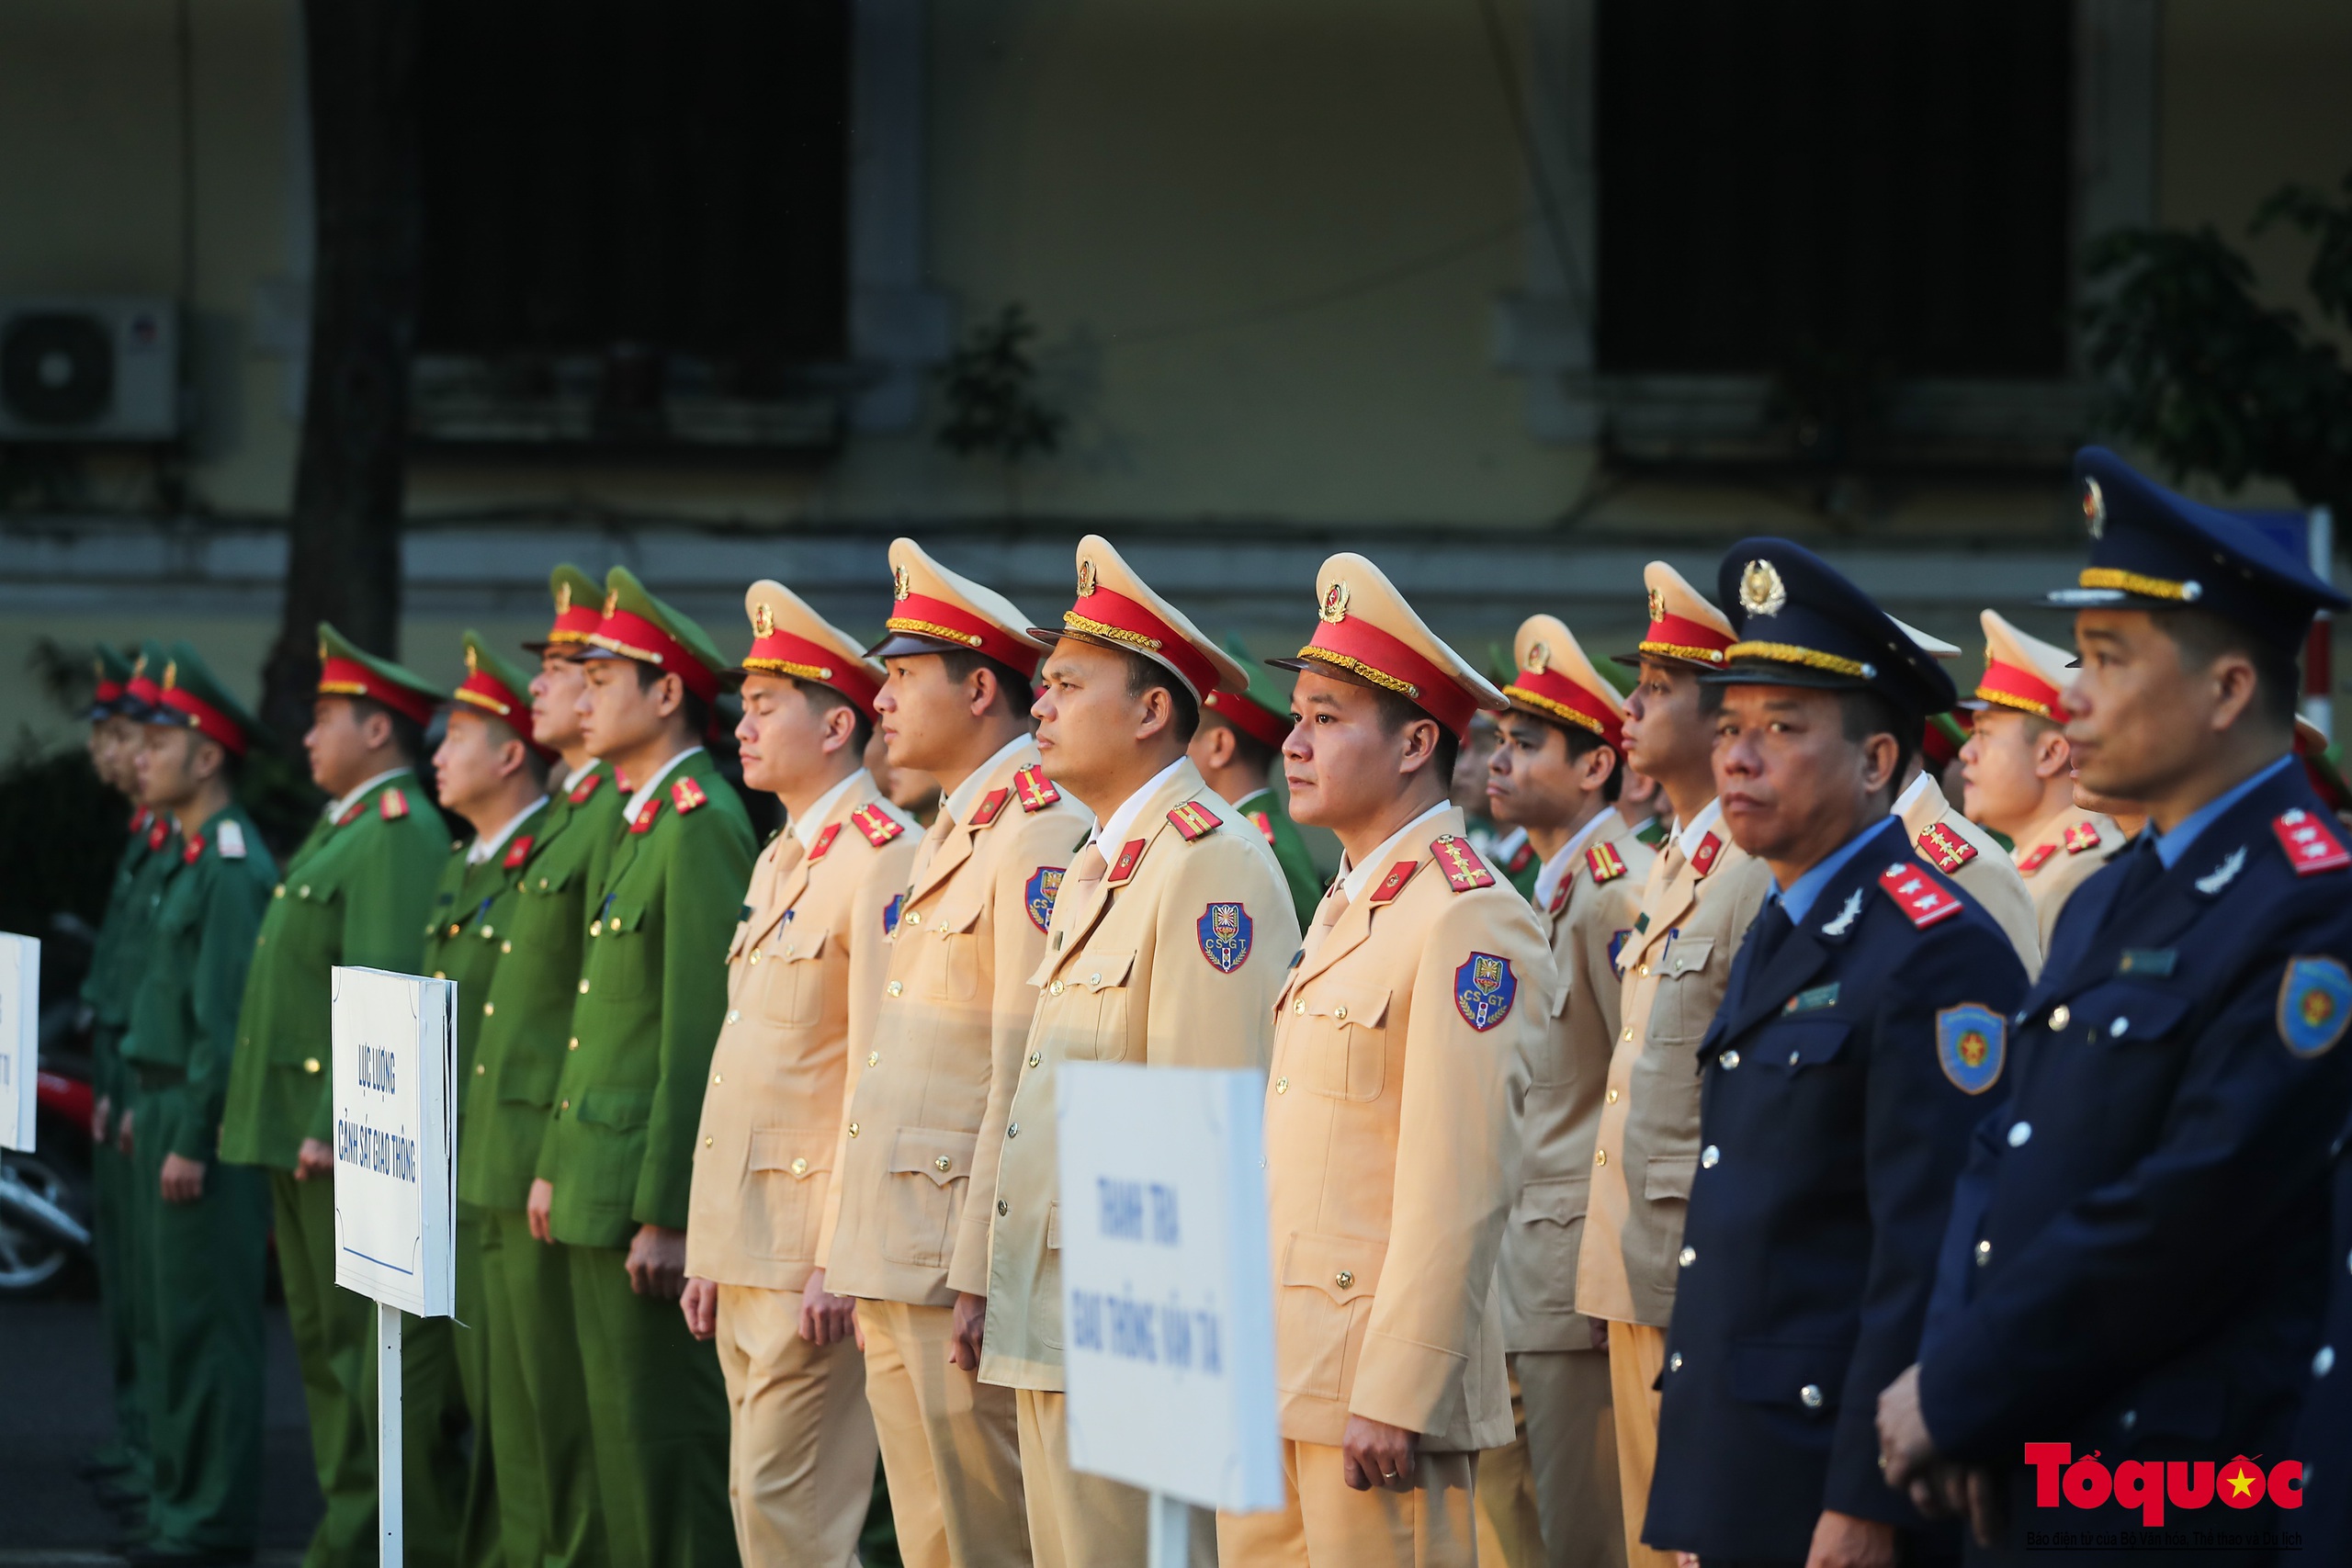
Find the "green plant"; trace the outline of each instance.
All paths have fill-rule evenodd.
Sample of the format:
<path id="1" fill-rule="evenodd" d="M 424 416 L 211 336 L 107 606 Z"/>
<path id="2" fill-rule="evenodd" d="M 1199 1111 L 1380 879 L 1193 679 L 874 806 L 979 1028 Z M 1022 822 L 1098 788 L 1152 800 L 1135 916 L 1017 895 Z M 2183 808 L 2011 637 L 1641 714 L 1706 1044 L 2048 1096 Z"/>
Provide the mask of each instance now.
<path id="1" fill-rule="evenodd" d="M 946 413 L 936 435 L 941 446 L 959 456 L 992 457 L 1013 468 L 1034 458 L 1055 454 L 1067 423 L 1065 416 L 1046 404 L 1037 393 L 1038 368 L 1029 348 L 1038 331 L 1023 306 L 1015 303 L 972 327 L 938 372 Z"/>

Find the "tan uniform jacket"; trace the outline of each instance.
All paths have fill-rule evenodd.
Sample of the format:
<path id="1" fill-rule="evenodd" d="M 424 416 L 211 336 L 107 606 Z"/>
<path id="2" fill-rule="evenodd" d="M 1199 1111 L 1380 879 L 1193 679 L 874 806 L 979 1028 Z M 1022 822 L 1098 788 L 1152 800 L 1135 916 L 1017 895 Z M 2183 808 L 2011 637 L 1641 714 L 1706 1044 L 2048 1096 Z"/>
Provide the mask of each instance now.
<path id="1" fill-rule="evenodd" d="M 1621 947 L 1622 1020 L 1611 1062 L 1597 1136 L 1588 1213 L 1579 1257 L 1576 1304 L 1587 1315 L 1664 1328 L 1669 1322 L 1679 1270 L 1677 1259 L 1699 1149 L 1700 1090 L 1696 1051 L 1724 995 L 1733 959 L 1772 886 L 1768 867 L 1741 851 L 1720 824 L 1713 829 L 1720 847 L 1702 875 L 1670 840 L 1653 867 L 1632 937 Z"/>
<path id="2" fill-rule="evenodd" d="M 1611 809 L 1554 898 L 1556 910 L 1541 913 L 1562 986 L 1555 1017 L 1532 1059 L 1521 1131 L 1523 1179 L 1505 1231 L 1499 1268 L 1505 1349 L 1511 1352 L 1590 1349 L 1589 1325 L 1576 1310 L 1577 1269 L 1593 1170 L 1592 1158 L 1623 995 L 1611 950 L 1628 944 L 1655 854 Z"/>
<path id="3" fill-rule="evenodd" d="M 2015 861 L 2036 909 L 2040 942 L 2045 953 L 2060 915 L 2073 891 L 2128 840 L 2118 824 L 2111 818 L 2070 805 L 2018 839 Z"/>
<path id="4" fill-rule="evenodd" d="M 1351 1413 L 1420 1433 L 1425 1450 L 1459 1450 L 1502 1446 L 1514 1435 L 1495 1280 L 1503 1222 L 1518 1186 L 1520 1115 L 1529 1067 L 1550 1025 L 1559 981 L 1533 909 L 1490 865 L 1491 886 L 1459 891 L 1435 850 L 1467 847 L 1462 813 L 1449 808 L 1419 829 L 1342 909 L 1327 895 L 1280 999 L 1265 1126 L 1272 1262 L 1277 1284 L 1276 1364 L 1282 1435 L 1295 1441 L 1337 1447 Z M 1389 899 L 1380 897 L 1400 863 L 1413 869 Z"/>
<path id="5" fill-rule="evenodd" d="M 729 1005 L 714 1053 L 695 1148 L 687 1240 L 688 1274 L 732 1285 L 798 1292 L 814 1261 L 842 1124 L 848 1055 L 868 1050 L 881 998 L 889 934 L 920 840 L 920 829 L 884 800 L 862 770 L 820 824 L 808 852 L 791 829 L 779 833 L 754 864 L 741 919 L 729 949 Z"/>
<path id="6" fill-rule="evenodd" d="M 1057 1070 L 1065 1061 L 1122 1062 L 1191 1067 L 1265 1067 L 1272 1047 L 1273 1003 L 1298 947 L 1299 929 L 1282 866 L 1254 825 L 1216 796 L 1188 761 L 1144 805 L 1118 843 L 1101 843 L 1079 855 L 1057 902 L 1043 961 L 1032 978 L 1041 994 L 1011 1100 L 995 1192 L 982 1382 L 1058 1392 L 1064 1382 L 1055 1092 Z M 1141 853 L 1128 863 L 1127 846 L 1140 841 Z"/>
<path id="7" fill-rule="evenodd" d="M 2025 967 L 2030 980 L 2040 974 L 2042 948 L 2034 903 L 2012 859 L 1993 838 L 1951 805 L 1932 775 L 1927 775 L 1919 795 L 1901 817 L 1919 855 L 1944 871 L 1999 924 Z M 1973 847 L 1975 853 L 1955 867 L 1924 842 L 1931 828 Z"/>
<path id="8" fill-rule="evenodd" d="M 847 1104 L 818 1256 L 831 1292 L 936 1307 L 988 1289 L 989 1206 L 1012 1082 L 1038 993 L 1028 982 L 1042 957 L 1055 893 L 1091 823 L 1083 809 L 1048 787 L 1049 800 L 1015 786 L 1015 774 L 1041 761 L 1030 743 L 991 769 L 967 820 L 951 823 L 944 812 L 920 846 L 889 952 L 872 1045 L 848 1063 Z"/>

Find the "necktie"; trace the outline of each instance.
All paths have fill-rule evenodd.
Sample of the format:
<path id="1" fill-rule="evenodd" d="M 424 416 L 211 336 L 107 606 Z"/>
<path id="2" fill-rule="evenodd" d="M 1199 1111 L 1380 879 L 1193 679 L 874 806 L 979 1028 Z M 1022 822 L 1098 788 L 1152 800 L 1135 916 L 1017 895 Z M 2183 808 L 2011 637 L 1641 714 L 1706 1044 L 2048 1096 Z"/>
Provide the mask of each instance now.
<path id="1" fill-rule="evenodd" d="M 952 815 L 943 801 L 935 818 L 918 848 L 917 856 L 910 872 L 910 886 L 921 882 L 931 862 L 955 824 Z"/>
<path id="2" fill-rule="evenodd" d="M 1729 994 L 1745 999 L 1746 991 L 1754 984 L 1793 931 L 1793 923 L 1781 899 L 1773 897 L 1755 922 L 1735 962 L 1735 973 L 1726 987 Z"/>

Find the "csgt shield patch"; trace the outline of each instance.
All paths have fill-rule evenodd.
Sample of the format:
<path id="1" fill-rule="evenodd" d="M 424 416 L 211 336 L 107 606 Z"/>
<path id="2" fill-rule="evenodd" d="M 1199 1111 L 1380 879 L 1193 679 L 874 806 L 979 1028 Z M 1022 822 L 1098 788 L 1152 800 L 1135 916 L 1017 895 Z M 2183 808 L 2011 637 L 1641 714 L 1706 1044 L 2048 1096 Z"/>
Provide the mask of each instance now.
<path id="1" fill-rule="evenodd" d="M 1024 886 L 1024 907 L 1035 927 L 1042 933 L 1047 931 L 1058 891 L 1064 878 L 1066 867 L 1038 867 Z"/>
<path id="2" fill-rule="evenodd" d="M 1982 1094 L 1998 1082 L 2006 1059 L 2007 1018 L 1983 1004 L 1968 1003 L 1938 1011 L 1936 1016 L 1938 1060 L 1948 1078 L 1967 1095 Z"/>
<path id="3" fill-rule="evenodd" d="M 1515 998 L 1518 982 L 1508 959 L 1475 951 L 1456 972 L 1454 996 L 1458 1011 L 1474 1030 L 1484 1032 L 1496 1026 L 1506 1019 Z"/>
<path id="4" fill-rule="evenodd" d="M 1196 923 L 1200 948 L 1206 960 L 1221 973 L 1232 974 L 1248 959 L 1253 938 L 1253 923 L 1243 904 L 1237 902 L 1209 903 Z"/>
<path id="5" fill-rule="evenodd" d="M 2337 1044 L 2352 1020 L 2352 974 L 2336 959 L 2324 956 L 2300 956 L 2290 959 L 2282 980 L 2277 1010 L 2278 1032 L 2290 1051 L 2299 1057 L 2315 1057 Z"/>

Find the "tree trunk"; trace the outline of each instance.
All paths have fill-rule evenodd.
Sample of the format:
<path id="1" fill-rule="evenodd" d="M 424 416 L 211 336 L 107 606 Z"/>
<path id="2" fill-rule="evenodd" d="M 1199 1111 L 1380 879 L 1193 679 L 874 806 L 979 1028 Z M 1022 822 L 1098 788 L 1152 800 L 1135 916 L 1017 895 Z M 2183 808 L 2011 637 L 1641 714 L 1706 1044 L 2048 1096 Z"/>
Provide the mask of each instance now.
<path id="1" fill-rule="evenodd" d="M 281 628 L 264 670 L 264 719 L 288 739 L 304 731 L 318 671 L 316 625 L 325 619 L 362 647 L 392 657 L 398 652 L 408 385 L 417 312 L 421 216 L 417 68 L 420 0 L 305 0 L 304 14 L 317 232 L 304 417 L 296 480 Z"/>

